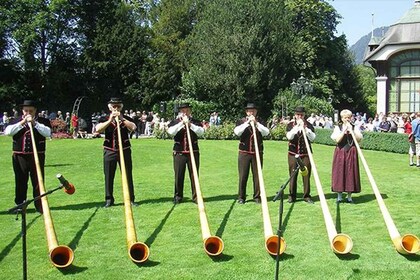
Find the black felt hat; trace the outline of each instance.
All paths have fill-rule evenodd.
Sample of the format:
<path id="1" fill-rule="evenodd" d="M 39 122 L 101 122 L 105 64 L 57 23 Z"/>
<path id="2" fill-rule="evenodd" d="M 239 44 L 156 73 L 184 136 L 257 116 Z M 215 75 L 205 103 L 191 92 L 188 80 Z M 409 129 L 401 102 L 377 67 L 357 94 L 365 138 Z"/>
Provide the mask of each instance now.
<path id="1" fill-rule="evenodd" d="M 191 107 L 189 103 L 181 103 L 180 105 L 179 103 L 178 109 L 187 108 L 191 108 Z"/>
<path id="2" fill-rule="evenodd" d="M 301 106 L 297 106 L 299 107 L 296 107 L 295 112 L 296 113 L 305 113 L 305 108 Z"/>
<path id="3" fill-rule="evenodd" d="M 245 108 L 246 109 L 258 109 L 258 107 L 252 102 L 248 102 Z"/>
<path id="4" fill-rule="evenodd" d="M 108 103 L 109 104 L 121 104 L 123 103 L 121 99 L 117 97 L 111 97 L 111 98 Z"/>
<path id="5" fill-rule="evenodd" d="M 22 104 L 20 106 L 22 107 L 27 106 L 34 107 L 36 108 L 37 106 L 36 101 L 32 100 L 24 100 Z"/>

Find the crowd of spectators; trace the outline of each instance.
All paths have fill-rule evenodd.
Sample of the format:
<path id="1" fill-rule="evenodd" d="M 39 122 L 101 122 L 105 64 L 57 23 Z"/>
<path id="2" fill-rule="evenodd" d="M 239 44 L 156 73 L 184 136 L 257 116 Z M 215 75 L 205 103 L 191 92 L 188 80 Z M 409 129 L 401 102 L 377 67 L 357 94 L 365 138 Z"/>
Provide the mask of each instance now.
<path id="1" fill-rule="evenodd" d="M 100 118 L 106 116 L 105 111 L 92 113 L 90 121 L 76 115 L 78 114 L 68 112 L 64 115 L 61 111 L 54 112 L 40 111 L 38 115 L 52 120 L 57 120 L 60 125 L 58 130 L 71 135 L 74 138 L 82 138 L 101 137 L 95 130 L 95 126 Z M 366 113 L 354 113 L 350 121 L 362 131 L 400 133 L 406 133 L 407 122 L 411 122 L 415 113 L 409 114 L 404 113 L 398 114 L 390 113 L 386 115 L 382 113 L 368 118 Z M 124 114 L 132 118 L 137 126 L 137 130 L 132 133 L 131 138 L 138 138 L 142 136 L 152 136 L 155 130 L 165 130 L 169 122 L 163 118 L 161 118 L 157 112 L 137 111 L 130 109 L 124 111 Z M 333 118 L 322 114 L 312 114 L 306 119 L 316 128 L 334 129 L 334 123 Z M 203 120 L 201 125 L 205 128 L 221 126 L 222 122 L 221 118 L 217 112 L 212 112 L 208 120 Z M 0 119 L 0 132 L 3 132 L 4 128 L 16 118 L 18 118 L 18 111 L 13 109 L 11 114 L 4 112 Z M 279 117 L 281 116 L 275 116 L 268 120 L 267 125 L 270 129 L 274 129 L 279 125 L 287 125 L 291 120 L 289 116 Z M 55 129 L 53 124 L 53 133 L 58 131 Z"/>

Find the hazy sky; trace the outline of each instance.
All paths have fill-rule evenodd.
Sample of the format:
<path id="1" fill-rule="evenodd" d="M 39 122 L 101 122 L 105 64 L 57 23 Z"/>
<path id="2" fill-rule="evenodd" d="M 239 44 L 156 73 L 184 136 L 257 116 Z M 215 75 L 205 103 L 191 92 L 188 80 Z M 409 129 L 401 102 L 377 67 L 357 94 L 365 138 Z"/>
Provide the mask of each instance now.
<path id="1" fill-rule="evenodd" d="M 372 14 L 374 14 L 373 24 L 374 28 L 391 25 L 395 23 L 410 9 L 414 6 L 414 0 L 327 0 L 337 11 L 342 17 L 341 22 L 337 27 L 338 35 L 345 34 L 348 41 L 348 45 L 351 46 L 359 40 L 362 36 L 366 35 L 372 31 Z"/>

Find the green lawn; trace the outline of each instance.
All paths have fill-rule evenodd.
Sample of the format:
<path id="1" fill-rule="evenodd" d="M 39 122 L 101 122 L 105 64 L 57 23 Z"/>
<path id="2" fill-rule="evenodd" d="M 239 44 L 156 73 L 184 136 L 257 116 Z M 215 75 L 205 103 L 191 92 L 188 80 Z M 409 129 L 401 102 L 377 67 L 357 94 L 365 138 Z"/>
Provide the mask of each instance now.
<path id="1" fill-rule="evenodd" d="M 33 205 L 29 206 L 27 218 L 28 230 L 27 238 L 28 272 L 29 279 L 257 279 L 274 279 L 275 261 L 265 250 L 261 206 L 250 201 L 243 205 L 235 203 L 237 188 L 237 141 L 200 141 L 201 154 L 200 183 L 211 233 L 224 239 L 225 249 L 220 257 L 212 258 L 206 255 L 203 249 L 197 206 L 190 201 L 190 186 L 188 178 L 184 191 L 185 203 L 173 206 L 172 140 L 132 139 L 136 201 L 141 205 L 132 209 L 138 240 L 146 243 L 150 248 L 150 258 L 146 263 L 138 265 L 131 262 L 127 254 L 125 222 L 122 200 L 121 179 L 118 171 L 115 183 L 116 206 L 106 209 L 101 207 L 104 201 L 104 183 L 102 167 L 102 139 L 54 140 L 47 142 L 45 187 L 49 190 L 59 185 L 55 175 L 61 172 L 77 189 L 71 197 L 60 190 L 49 197 L 49 203 L 59 244 L 68 245 L 74 250 L 75 260 L 69 268 L 60 270 L 52 266 L 49 260 L 43 217 L 34 211 Z M 420 255 L 403 256 L 397 253 L 392 243 L 368 179 L 361 164 L 362 193 L 354 195 L 355 204 L 335 204 L 335 197 L 330 190 L 330 175 L 333 146 L 314 145 L 314 157 L 330 211 L 338 231 L 349 235 L 355 244 L 350 255 L 335 255 L 331 249 L 314 181 L 312 179 L 312 194 L 315 202 L 313 206 L 300 201 L 292 205 L 285 201 L 283 217 L 283 233 L 287 246 L 280 263 L 280 279 L 420 279 Z M 388 209 L 401 235 L 408 233 L 420 236 L 420 169 L 408 166 L 408 155 L 363 151 Z M 0 227 L 0 279 L 20 279 L 22 274 L 22 244 L 20 236 L 21 221 L 4 211 L 14 206 L 14 178 L 11 163 L 11 138 L 0 136 Z M 266 141 L 263 172 L 273 232 L 277 231 L 279 202 L 271 201 L 277 190 L 288 178 L 286 156 L 287 142 Z M 248 183 L 248 199 L 252 198 L 251 176 Z M 297 191 L 303 192 L 300 179 Z"/>

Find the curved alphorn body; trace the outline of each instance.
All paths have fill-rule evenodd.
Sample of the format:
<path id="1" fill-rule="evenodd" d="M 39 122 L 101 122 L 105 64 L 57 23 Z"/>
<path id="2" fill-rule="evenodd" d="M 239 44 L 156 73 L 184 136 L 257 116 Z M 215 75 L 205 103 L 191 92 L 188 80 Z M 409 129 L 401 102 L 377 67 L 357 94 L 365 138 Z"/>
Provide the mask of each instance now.
<path id="1" fill-rule="evenodd" d="M 302 131 L 303 136 L 307 149 L 312 171 L 314 178 L 322 210 L 327 231 L 328 236 L 332 250 L 338 254 L 346 254 L 350 252 L 353 246 L 352 239 L 348 235 L 341 233 L 338 234 L 337 232 L 330 213 L 318 174 L 317 170 L 309 144 L 305 131 Z"/>
<path id="2" fill-rule="evenodd" d="M 133 217 L 130 198 L 127 176 L 121 135 L 121 130 L 118 115 L 115 119 L 117 124 L 118 141 L 119 149 L 120 163 L 122 180 L 122 184 L 124 204 L 125 215 L 126 229 L 127 242 L 128 250 L 128 254 L 131 260 L 136 263 L 142 263 L 148 260 L 150 251 L 148 246 L 144 243 L 136 241 L 137 239 Z"/>
<path id="3" fill-rule="evenodd" d="M 41 199 L 45 227 L 49 253 L 50 260 L 55 267 L 61 268 L 65 268 L 72 264 L 74 258 L 74 254 L 71 248 L 67 246 L 63 245 L 58 245 L 57 238 L 55 233 L 54 226 L 49 208 L 47 196 L 43 196 Z M 30 129 L 31 138 L 38 181 L 39 191 L 40 189 L 40 195 L 44 194 L 45 192 L 44 182 L 39 160 L 32 123 L 28 121 L 28 125 Z"/>
<path id="4" fill-rule="evenodd" d="M 189 128 L 186 124 L 185 128 L 187 133 L 187 139 L 189 147 L 190 153 L 190 158 L 192 167 L 194 184 L 196 193 L 196 199 L 199 212 L 200 223 L 201 227 L 203 243 L 205 252 L 210 256 L 217 256 L 221 254 L 224 248 L 224 244 L 222 239 L 217 236 L 211 236 L 209 227 L 205 210 L 204 203 L 201 192 L 196 164 L 194 154 Z"/>
<path id="5" fill-rule="evenodd" d="M 401 236 L 396 227 L 385 204 L 373 177 L 359 145 L 353 131 L 350 131 L 357 149 L 358 154 L 360 157 L 374 193 L 388 230 L 389 234 L 394 245 L 397 251 L 402 254 L 416 254 L 420 249 L 420 241 L 418 237 L 412 234 L 407 234 L 401 237 Z"/>
<path id="6" fill-rule="evenodd" d="M 261 165 L 261 161 L 260 156 L 258 144 L 256 130 L 254 122 L 250 121 L 254 137 L 255 154 L 257 163 L 257 167 L 258 177 L 260 188 L 260 192 L 261 204 L 263 220 L 265 241 L 265 247 L 268 253 L 273 256 L 277 255 L 277 253 L 279 246 L 279 237 L 273 234 L 267 202 L 267 200 L 264 183 Z M 279 256 L 284 252 L 286 248 L 286 244 L 283 236 L 280 240 L 280 249 Z"/>

